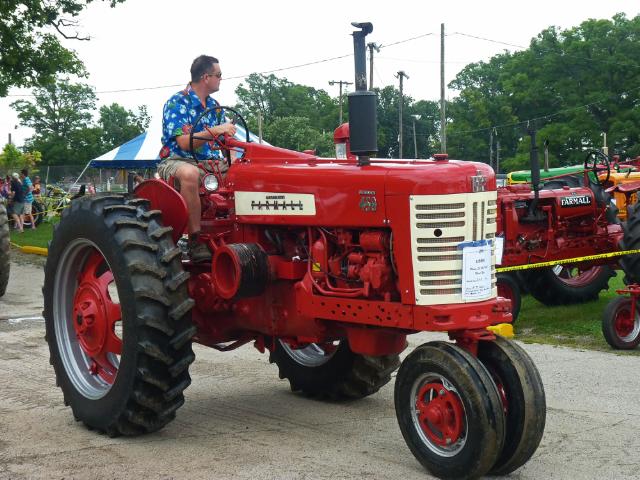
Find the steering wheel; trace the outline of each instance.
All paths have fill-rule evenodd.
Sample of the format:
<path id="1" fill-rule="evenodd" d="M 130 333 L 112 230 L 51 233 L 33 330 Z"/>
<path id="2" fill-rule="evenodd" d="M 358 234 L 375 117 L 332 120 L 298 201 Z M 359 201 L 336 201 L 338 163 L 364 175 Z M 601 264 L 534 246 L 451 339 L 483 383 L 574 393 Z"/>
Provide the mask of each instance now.
<path id="1" fill-rule="evenodd" d="M 225 135 L 219 135 L 213 139 L 197 135 L 203 131 L 195 132 L 196 128 L 209 113 L 213 111 L 220 111 L 224 109 L 225 113 L 230 112 L 232 113 L 231 123 L 235 124 L 239 121 L 244 129 L 246 136 L 246 142 L 250 143 L 249 130 L 245 120 L 236 110 L 230 107 L 222 106 L 216 106 L 205 110 L 197 117 L 193 125 L 189 134 L 189 147 L 191 155 L 195 160 L 194 140 L 202 140 L 208 142 L 213 141 L 217 146 L 211 148 L 223 151 L 228 164 L 231 165 L 231 157 L 230 153 L 233 149 L 226 145 Z M 205 124 L 204 129 L 207 130 L 209 129 Z"/>
<path id="2" fill-rule="evenodd" d="M 601 186 L 603 186 L 609 181 L 611 170 L 611 165 L 608 156 L 598 150 L 590 150 L 587 155 L 584 162 L 584 168 L 594 174 L 595 178 L 595 182 Z M 599 173 L 606 171 L 606 178 L 600 180 Z"/>

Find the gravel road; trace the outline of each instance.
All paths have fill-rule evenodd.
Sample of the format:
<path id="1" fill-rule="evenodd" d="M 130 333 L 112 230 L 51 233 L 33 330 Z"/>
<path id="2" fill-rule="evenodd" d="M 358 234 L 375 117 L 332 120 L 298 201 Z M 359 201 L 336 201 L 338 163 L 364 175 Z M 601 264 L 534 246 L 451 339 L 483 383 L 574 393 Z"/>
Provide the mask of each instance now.
<path id="1" fill-rule="evenodd" d="M 74 421 L 70 410 L 64 406 L 49 363 L 41 316 L 43 272 L 41 266 L 13 263 L 8 293 L 0 301 L 0 479 L 50 478 L 329 479 L 424 479 L 428 477 L 405 445 L 395 419 L 392 384 L 387 385 L 378 394 L 356 402 L 332 403 L 311 400 L 290 392 L 287 382 L 278 380 L 276 368 L 250 346 L 226 354 L 195 346 L 197 358 L 191 369 L 193 383 L 186 392 L 186 404 L 179 410 L 177 419 L 161 432 L 143 437 L 112 439 L 89 430 Z M 640 425 L 640 357 L 532 344 L 524 346 L 539 368 L 546 388 L 548 408 L 547 427 L 540 447 L 529 463 L 509 477 L 517 479 L 630 479 L 639 477 Z M 422 333 L 410 338 L 412 347 L 438 336 Z"/>

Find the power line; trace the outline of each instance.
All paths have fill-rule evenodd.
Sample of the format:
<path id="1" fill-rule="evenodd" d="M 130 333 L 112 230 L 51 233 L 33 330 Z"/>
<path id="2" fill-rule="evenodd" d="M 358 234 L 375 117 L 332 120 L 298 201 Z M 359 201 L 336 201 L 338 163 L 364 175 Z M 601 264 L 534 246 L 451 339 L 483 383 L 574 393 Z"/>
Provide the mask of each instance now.
<path id="1" fill-rule="evenodd" d="M 256 74 L 261 75 L 285 71 L 333 61 L 353 56 L 353 52 L 349 54 L 341 55 L 314 61 L 258 72 L 251 72 Z M 156 86 L 132 88 L 110 90 L 96 91 L 95 94 L 103 94 L 120 93 L 141 91 L 180 87 L 184 86 L 184 82 L 179 84 L 175 84 Z M 428 36 L 433 35 L 433 33 L 426 33 L 420 35 L 391 43 L 379 47 L 380 49 L 409 42 L 418 39 Z M 225 77 L 225 80 L 229 80 L 240 79 L 248 77 L 250 73 L 229 77 Z M 33 97 L 33 94 L 12 94 L 5 97 Z"/>
<path id="2" fill-rule="evenodd" d="M 606 98 L 593 102 L 579 106 L 568 108 L 549 114 L 524 120 L 521 121 L 492 126 L 484 128 L 464 131 L 456 132 L 452 132 L 453 135 L 458 135 L 488 131 L 492 129 L 500 129 L 504 128 L 530 124 L 530 123 L 552 118 L 564 114 L 590 107 L 591 106 L 599 104 L 612 99 L 622 97 L 640 89 L 640 86 L 615 95 L 610 95 Z"/>
<path id="3" fill-rule="evenodd" d="M 553 50 L 536 45 L 535 47 L 541 51 L 544 52 L 555 54 L 561 57 L 570 58 L 595 63 L 602 63 L 610 65 L 616 65 L 624 67 L 640 68 L 640 65 L 634 63 L 620 62 L 613 60 L 602 59 L 579 56 Z M 525 50 L 530 49 L 533 47 L 527 47 L 497 40 L 461 32 L 455 32 L 450 35 L 457 35 L 484 41 L 513 47 Z"/>

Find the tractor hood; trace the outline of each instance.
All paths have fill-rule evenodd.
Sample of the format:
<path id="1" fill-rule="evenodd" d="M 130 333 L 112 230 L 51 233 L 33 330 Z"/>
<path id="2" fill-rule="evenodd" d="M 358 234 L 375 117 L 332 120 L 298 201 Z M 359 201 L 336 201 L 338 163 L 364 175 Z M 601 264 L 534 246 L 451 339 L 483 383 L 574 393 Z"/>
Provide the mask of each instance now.
<path id="1" fill-rule="evenodd" d="M 291 216 L 296 216 L 298 224 L 348 225 L 352 226 L 383 225 L 388 216 L 386 204 L 389 197 L 420 195 L 435 195 L 469 193 L 476 191 L 496 190 L 495 176 L 492 169 L 485 164 L 465 161 L 427 160 L 412 161 L 372 159 L 370 166 L 359 167 L 354 161 L 312 158 L 276 160 L 235 163 L 228 173 L 229 186 L 235 193 L 236 213 L 241 221 L 253 223 L 266 223 L 285 224 L 291 222 Z"/>

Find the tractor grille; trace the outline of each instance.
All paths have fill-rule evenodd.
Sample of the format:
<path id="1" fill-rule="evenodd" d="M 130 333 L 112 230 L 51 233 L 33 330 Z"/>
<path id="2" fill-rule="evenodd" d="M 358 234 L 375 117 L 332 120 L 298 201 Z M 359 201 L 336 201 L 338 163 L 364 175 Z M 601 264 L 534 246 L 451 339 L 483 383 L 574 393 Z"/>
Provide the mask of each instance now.
<path id="1" fill-rule="evenodd" d="M 432 195 L 410 196 L 412 256 L 416 297 L 416 305 L 424 305 L 462 303 L 462 251 L 456 247 L 463 242 L 494 239 L 496 230 L 496 206 L 497 192 L 486 192 L 443 195 Z M 494 243 L 492 262 L 492 290 L 489 299 L 497 296 L 495 273 L 495 245 Z"/>

